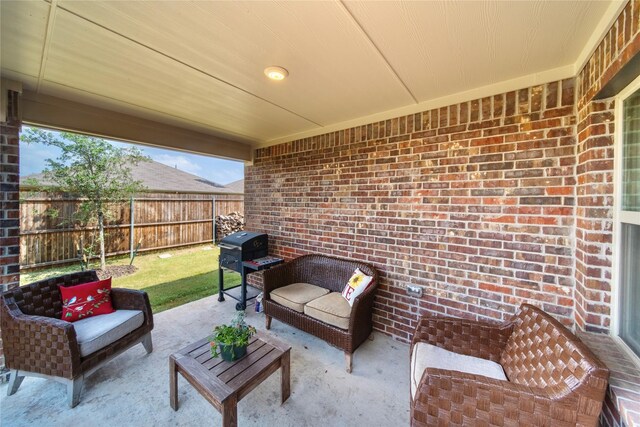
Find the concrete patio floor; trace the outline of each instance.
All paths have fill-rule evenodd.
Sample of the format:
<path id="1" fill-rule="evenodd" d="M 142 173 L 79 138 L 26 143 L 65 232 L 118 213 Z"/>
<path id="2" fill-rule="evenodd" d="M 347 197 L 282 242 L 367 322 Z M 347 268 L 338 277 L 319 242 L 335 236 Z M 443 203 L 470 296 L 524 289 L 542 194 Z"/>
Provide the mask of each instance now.
<path id="1" fill-rule="evenodd" d="M 209 297 L 153 316 L 156 325 L 153 332 L 154 352 L 148 356 L 140 344 L 116 358 L 86 379 L 80 403 L 74 410 L 67 408 L 64 385 L 54 381 L 26 377 L 17 393 L 6 397 L 7 383 L 0 385 L 0 426 L 67 426 L 71 425 L 160 426 L 221 425 L 221 415 L 180 376 L 179 381 L 179 411 L 173 411 L 169 405 L 169 385 L 168 358 L 171 353 L 198 339 L 208 335 L 214 325 L 229 322 L 233 316 L 235 301 L 218 302 L 216 297 Z M 343 352 L 322 341 L 274 319 L 270 333 L 291 345 L 291 398 L 280 406 L 280 372 L 274 373 L 238 404 L 238 424 L 242 426 L 388 426 L 409 425 L 409 347 L 379 333 L 374 333 L 374 340 L 365 342 L 354 354 L 354 368 L 352 374 L 345 373 Z M 264 331 L 264 314 L 255 312 L 251 305 L 247 310 L 247 322 Z"/>

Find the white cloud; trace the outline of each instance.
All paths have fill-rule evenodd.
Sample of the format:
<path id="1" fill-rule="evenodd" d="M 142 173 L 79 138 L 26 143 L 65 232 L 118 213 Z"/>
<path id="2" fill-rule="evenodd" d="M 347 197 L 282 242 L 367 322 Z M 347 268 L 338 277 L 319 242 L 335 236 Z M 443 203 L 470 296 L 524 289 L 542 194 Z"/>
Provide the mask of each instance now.
<path id="1" fill-rule="evenodd" d="M 182 155 L 160 154 L 156 154 L 151 156 L 153 160 L 171 167 L 177 167 L 179 170 L 196 175 L 201 176 L 202 167 L 194 162 L 190 160 L 186 157 Z"/>

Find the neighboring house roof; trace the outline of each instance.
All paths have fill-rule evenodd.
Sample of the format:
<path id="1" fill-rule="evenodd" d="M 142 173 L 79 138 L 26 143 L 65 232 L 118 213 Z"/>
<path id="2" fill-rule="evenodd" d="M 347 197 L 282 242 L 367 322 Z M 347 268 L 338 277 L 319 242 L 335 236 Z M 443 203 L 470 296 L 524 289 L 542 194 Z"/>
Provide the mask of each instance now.
<path id="1" fill-rule="evenodd" d="M 231 190 L 235 193 L 244 193 L 244 179 L 242 179 L 230 183 L 226 185 L 226 189 L 227 188 Z"/>
<path id="2" fill-rule="evenodd" d="M 131 168 L 132 178 L 141 182 L 146 187 L 146 191 L 188 193 L 215 193 L 234 194 L 238 192 L 219 184 L 155 161 L 150 161 L 146 162 L 141 162 L 136 166 Z M 19 178 L 22 185 L 26 179 L 35 178 L 46 186 L 47 182 L 43 178 L 43 173 L 38 173 Z"/>

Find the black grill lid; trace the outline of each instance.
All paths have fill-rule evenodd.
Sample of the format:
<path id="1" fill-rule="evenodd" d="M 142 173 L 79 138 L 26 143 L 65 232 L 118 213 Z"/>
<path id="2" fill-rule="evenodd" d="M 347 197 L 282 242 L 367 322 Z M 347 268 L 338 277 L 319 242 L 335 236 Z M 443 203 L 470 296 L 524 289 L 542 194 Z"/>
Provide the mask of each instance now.
<path id="1" fill-rule="evenodd" d="M 247 231 L 241 231 L 229 235 L 223 238 L 220 242 L 220 244 L 230 247 L 237 247 L 243 251 L 253 251 L 266 246 L 268 242 L 267 234 Z"/>

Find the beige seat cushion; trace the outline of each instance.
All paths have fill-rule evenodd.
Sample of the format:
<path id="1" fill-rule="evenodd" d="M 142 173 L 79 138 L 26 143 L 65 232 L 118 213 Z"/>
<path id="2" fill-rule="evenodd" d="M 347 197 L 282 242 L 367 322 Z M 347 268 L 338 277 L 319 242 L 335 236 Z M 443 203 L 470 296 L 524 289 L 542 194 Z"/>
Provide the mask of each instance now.
<path id="1" fill-rule="evenodd" d="M 428 368 L 436 368 L 446 370 L 450 370 L 479 375 L 500 380 L 508 380 L 501 365 L 495 362 L 488 360 L 471 356 L 459 354 L 427 343 L 419 342 L 414 347 L 413 353 L 411 357 L 411 393 L 414 398 L 417 389 L 424 372 Z"/>
<path id="2" fill-rule="evenodd" d="M 80 349 L 80 356 L 85 357 L 113 343 L 141 326 L 144 322 L 144 315 L 142 311 L 138 310 L 117 310 L 111 313 L 84 318 L 73 323 L 76 334 L 76 338 Z"/>
<path id="3" fill-rule="evenodd" d="M 304 307 L 304 313 L 313 318 L 345 330 L 349 328 L 349 322 L 351 311 L 351 307 L 349 304 L 339 292 L 333 292 L 326 295 L 322 296 L 307 303 Z"/>
<path id="4" fill-rule="evenodd" d="M 306 283 L 296 283 L 272 290 L 270 293 L 270 298 L 275 302 L 302 313 L 304 312 L 304 305 L 313 300 L 329 293 L 329 290 L 318 286 Z"/>

